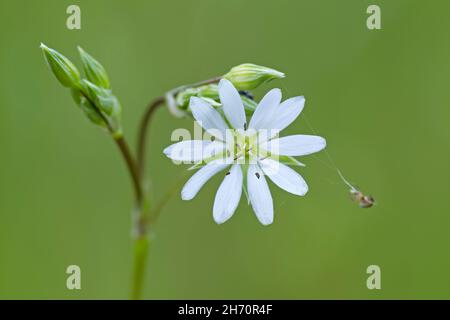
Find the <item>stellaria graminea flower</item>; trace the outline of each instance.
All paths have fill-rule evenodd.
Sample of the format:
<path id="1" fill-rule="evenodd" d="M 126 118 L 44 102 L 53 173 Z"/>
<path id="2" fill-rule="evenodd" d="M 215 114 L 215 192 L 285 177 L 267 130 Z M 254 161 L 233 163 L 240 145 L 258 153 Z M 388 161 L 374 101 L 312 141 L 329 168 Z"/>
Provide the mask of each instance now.
<path id="1" fill-rule="evenodd" d="M 327 144 L 323 137 L 308 135 L 294 135 L 278 138 L 277 134 L 292 123 L 300 114 L 304 106 L 305 99 L 301 96 L 288 99 L 281 103 L 281 89 L 273 89 L 267 93 L 259 103 L 249 122 L 247 122 L 243 104 L 239 93 L 230 81 L 222 79 L 219 84 L 219 94 L 224 117 L 206 101 L 197 97 L 191 97 L 189 107 L 195 120 L 215 139 L 211 140 L 191 140 L 178 142 L 166 148 L 163 152 L 172 160 L 193 162 L 197 166 L 204 164 L 188 181 L 183 188 L 181 194 L 183 200 L 191 200 L 211 177 L 227 168 L 225 177 L 216 194 L 213 207 L 213 217 L 216 223 L 221 224 L 228 220 L 234 213 L 239 203 L 243 188 L 259 221 L 264 225 L 273 223 L 273 200 L 265 176 L 279 187 L 290 193 L 302 196 L 307 193 L 308 187 L 301 175 L 283 163 L 300 164 L 294 157 L 311 154 L 322 150 Z"/>

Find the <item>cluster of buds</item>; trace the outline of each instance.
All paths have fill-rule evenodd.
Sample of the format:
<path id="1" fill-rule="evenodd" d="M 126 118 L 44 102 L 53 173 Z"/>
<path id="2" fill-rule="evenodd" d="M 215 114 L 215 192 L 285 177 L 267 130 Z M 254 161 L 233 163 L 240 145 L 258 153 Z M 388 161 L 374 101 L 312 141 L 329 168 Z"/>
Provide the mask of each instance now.
<path id="1" fill-rule="evenodd" d="M 53 73 L 62 85 L 70 89 L 74 100 L 91 122 L 99 126 L 108 130 L 115 138 L 122 137 L 121 116 L 122 109 L 119 101 L 116 96 L 112 93 L 109 78 L 103 66 L 95 59 L 81 48 L 78 48 L 86 78 L 82 78 L 77 68 L 69 59 L 53 49 L 41 44 L 41 48 L 48 64 Z"/>
<path id="2" fill-rule="evenodd" d="M 252 115 L 257 105 L 252 94 L 248 91 L 256 88 L 270 80 L 284 78 L 284 73 L 278 71 L 267 67 L 246 63 L 234 67 L 227 73 L 218 79 L 223 78 L 232 82 L 235 87 L 239 90 L 247 115 Z M 220 111 L 222 106 L 219 98 L 218 85 L 214 83 L 210 84 L 197 86 L 184 86 L 181 90 L 177 91 L 175 97 L 171 97 L 167 98 L 169 106 L 175 115 L 190 114 L 189 103 L 191 97 L 199 97 L 206 101 L 212 106 Z"/>

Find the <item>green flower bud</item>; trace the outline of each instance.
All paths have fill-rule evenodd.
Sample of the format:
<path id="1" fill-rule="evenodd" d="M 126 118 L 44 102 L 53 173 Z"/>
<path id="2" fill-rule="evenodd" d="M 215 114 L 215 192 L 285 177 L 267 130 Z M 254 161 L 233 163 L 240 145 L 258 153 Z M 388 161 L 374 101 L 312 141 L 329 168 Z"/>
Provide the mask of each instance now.
<path id="1" fill-rule="evenodd" d="M 66 87 L 73 88 L 78 88 L 80 79 L 80 74 L 78 70 L 72 62 L 64 56 L 55 50 L 48 47 L 41 43 L 40 47 L 49 66 L 53 73 L 62 85 Z"/>
<path id="2" fill-rule="evenodd" d="M 121 135 L 122 131 L 121 126 L 121 118 L 122 108 L 120 103 L 116 96 L 112 94 L 111 90 L 99 87 L 87 80 L 83 79 L 82 82 L 82 86 L 90 100 L 93 102 L 98 109 L 97 114 L 99 110 L 102 113 L 104 118 L 106 118 L 109 124 L 115 135 Z"/>
<path id="3" fill-rule="evenodd" d="M 183 91 L 178 94 L 177 95 L 175 100 L 178 107 L 182 109 L 186 109 L 188 107 L 189 101 L 192 96 L 197 96 L 198 92 L 198 89 L 196 88 L 189 88 Z"/>
<path id="4" fill-rule="evenodd" d="M 188 88 L 180 92 L 176 97 L 176 103 L 177 107 L 183 110 L 187 110 L 189 105 L 190 97 L 195 96 L 201 98 L 207 102 L 216 109 L 221 110 L 221 106 L 218 88 L 218 84 L 211 84 L 193 88 Z M 241 98 L 247 115 L 251 116 L 257 107 L 257 103 L 247 95 L 241 92 Z"/>
<path id="5" fill-rule="evenodd" d="M 246 63 L 247 64 L 242 64 L 232 68 L 223 78 L 227 79 L 232 82 L 235 87 L 239 90 L 251 90 L 256 88 L 262 84 L 271 80 L 276 79 L 284 78 L 285 74 L 276 70 L 262 66 Z"/>
<path id="6" fill-rule="evenodd" d="M 80 108 L 91 122 L 103 128 L 106 128 L 107 126 L 104 119 L 101 114 L 100 115 L 93 104 L 77 89 L 72 89 L 71 91 L 73 99 Z"/>
<path id="7" fill-rule="evenodd" d="M 83 87 L 87 92 L 88 95 L 98 108 L 107 115 L 111 115 L 113 113 L 115 104 L 116 104 L 115 100 L 117 100 L 113 94 L 111 90 L 102 88 L 85 79 L 82 80 Z"/>
<path id="8" fill-rule="evenodd" d="M 83 68 L 85 73 L 88 80 L 94 84 L 102 88 L 110 89 L 110 83 L 109 78 L 103 66 L 96 60 L 90 55 L 86 52 L 80 47 L 78 47 L 79 53 L 83 64 Z"/>
<path id="9" fill-rule="evenodd" d="M 189 104 L 190 99 L 193 95 L 204 99 L 214 107 L 220 106 L 219 99 L 218 86 L 215 84 L 209 84 L 211 85 L 206 85 L 195 88 L 189 88 L 179 93 L 176 97 L 176 101 L 178 106 L 182 109 L 187 109 Z"/>

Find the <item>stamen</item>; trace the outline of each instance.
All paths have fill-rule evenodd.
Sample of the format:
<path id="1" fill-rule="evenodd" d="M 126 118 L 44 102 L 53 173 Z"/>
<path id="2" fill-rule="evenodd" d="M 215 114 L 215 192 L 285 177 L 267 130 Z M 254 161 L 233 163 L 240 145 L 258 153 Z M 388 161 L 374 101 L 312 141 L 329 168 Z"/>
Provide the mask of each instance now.
<path id="1" fill-rule="evenodd" d="M 229 172 L 227 172 L 226 175 L 227 176 L 231 173 Z"/>
<path id="2" fill-rule="evenodd" d="M 247 130 L 247 123 L 244 123 L 244 130 Z"/>
<path id="3" fill-rule="evenodd" d="M 260 178 L 260 175 L 257 171 L 255 174 L 258 179 Z"/>

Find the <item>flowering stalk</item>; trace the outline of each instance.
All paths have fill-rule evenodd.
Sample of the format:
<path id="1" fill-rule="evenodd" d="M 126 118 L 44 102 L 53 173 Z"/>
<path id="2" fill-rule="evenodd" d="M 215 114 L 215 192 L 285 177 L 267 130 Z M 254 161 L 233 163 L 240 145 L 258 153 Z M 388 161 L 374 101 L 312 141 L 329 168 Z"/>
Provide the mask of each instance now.
<path id="1" fill-rule="evenodd" d="M 135 195 L 135 207 L 133 215 L 133 235 L 134 247 L 132 291 L 132 299 L 141 299 L 149 246 L 148 229 L 155 223 L 162 209 L 174 192 L 167 192 L 158 203 L 152 205 L 144 191 L 145 173 L 144 175 L 146 149 L 149 126 L 156 109 L 165 104 L 174 116 L 193 116 L 192 111 L 186 102 L 194 97 L 217 107 L 221 107 L 219 89 L 216 84 L 223 78 L 229 79 L 238 89 L 245 90 L 256 88 L 263 83 L 278 78 L 283 78 L 284 74 L 272 69 L 251 64 L 244 64 L 233 68 L 223 76 L 176 88 L 157 98 L 149 104 L 143 116 L 140 124 L 136 159 L 133 155 L 123 134 L 121 119 L 121 113 L 122 109 L 119 101 L 112 91 L 110 81 L 104 67 L 83 49 L 79 48 L 80 55 L 86 79 L 82 78 L 80 72 L 69 59 L 58 52 L 41 44 L 45 59 L 56 78 L 63 86 L 70 89 L 73 99 L 91 122 L 106 131 L 115 141 L 126 163 L 132 182 Z M 256 104 L 248 92 L 239 92 L 246 113 L 251 115 L 256 108 Z"/>

